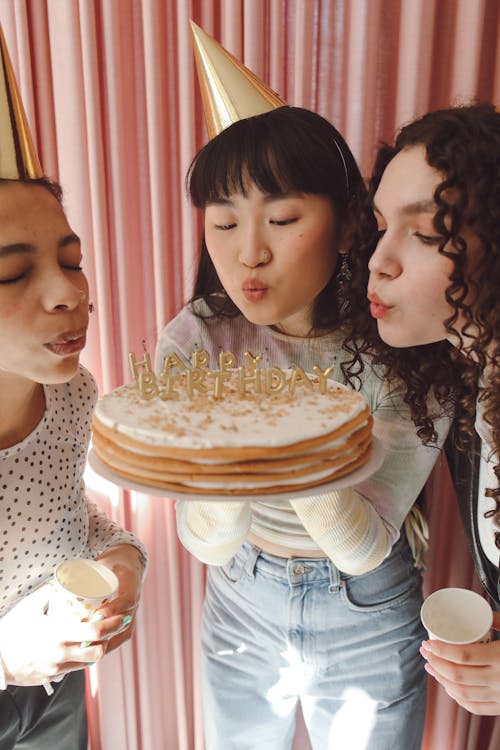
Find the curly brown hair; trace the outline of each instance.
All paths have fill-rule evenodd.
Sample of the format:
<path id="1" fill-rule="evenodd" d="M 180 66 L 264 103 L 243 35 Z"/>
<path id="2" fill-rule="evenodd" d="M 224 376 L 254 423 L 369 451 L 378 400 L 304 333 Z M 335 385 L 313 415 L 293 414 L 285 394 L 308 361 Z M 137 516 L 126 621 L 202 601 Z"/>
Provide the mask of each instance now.
<path id="1" fill-rule="evenodd" d="M 484 417 L 492 432 L 492 447 L 497 459 L 500 455 L 500 305 L 497 298 L 500 285 L 500 113 L 487 103 L 434 111 L 402 128 L 393 146 L 384 145 L 379 150 L 369 187 L 369 203 L 364 207 L 360 230 L 360 250 L 353 265 L 352 303 L 357 319 L 355 329 L 363 340 L 362 350 L 372 349 L 377 360 L 387 365 L 389 372 L 402 378 L 406 386 L 406 398 L 422 439 L 435 441 L 434 416 L 428 412 L 427 395 L 433 390 L 442 408 L 454 407 L 462 436 L 461 448 L 473 437 L 477 401 L 481 402 Z M 452 259 L 454 265 L 445 296 L 454 313 L 444 322 L 446 330 L 459 342 L 455 347 L 445 341 L 418 347 L 392 349 L 379 340 L 375 321 L 370 320 L 366 298 L 369 258 L 376 247 L 378 236 L 372 209 L 372 200 L 386 166 L 402 149 L 418 145 L 425 146 L 427 163 L 443 176 L 435 191 L 434 198 L 437 208 L 434 218 L 434 228 L 442 238 L 438 252 Z M 466 272 L 467 248 L 464 230 L 472 231 L 480 245 L 479 258 L 472 272 Z M 485 493 L 496 500 L 496 509 L 491 512 L 500 523 L 500 486 Z M 500 462 L 493 469 L 500 484 Z M 496 534 L 496 543 L 500 547 L 500 534 Z"/>

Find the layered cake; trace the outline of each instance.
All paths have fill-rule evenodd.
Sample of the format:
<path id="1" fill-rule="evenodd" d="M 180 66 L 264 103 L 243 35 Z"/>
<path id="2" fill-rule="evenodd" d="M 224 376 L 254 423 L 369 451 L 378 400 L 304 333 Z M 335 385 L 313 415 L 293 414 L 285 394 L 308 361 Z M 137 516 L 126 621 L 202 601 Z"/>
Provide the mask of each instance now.
<path id="1" fill-rule="evenodd" d="M 283 371 L 276 368 L 240 368 L 215 371 L 198 369 L 174 373 L 168 371 L 158 378 L 140 375 L 137 382 L 118 388 L 103 397 L 96 406 L 93 423 L 93 448 L 101 462 L 113 473 L 137 483 L 169 491 L 205 495 L 265 495 L 299 490 L 329 482 L 363 465 L 369 457 L 372 438 L 372 418 L 365 400 L 359 393 L 329 379 L 318 368 L 316 373 L 306 374 L 299 368 Z"/>

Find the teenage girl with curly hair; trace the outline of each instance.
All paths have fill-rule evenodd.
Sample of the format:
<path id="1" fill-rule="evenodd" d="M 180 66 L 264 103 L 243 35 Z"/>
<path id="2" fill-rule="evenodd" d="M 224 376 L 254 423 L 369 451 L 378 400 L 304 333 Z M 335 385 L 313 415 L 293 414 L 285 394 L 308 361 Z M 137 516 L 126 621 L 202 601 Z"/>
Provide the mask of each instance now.
<path id="1" fill-rule="evenodd" d="M 406 382 L 406 399 L 424 442 L 434 440 L 433 418 L 427 413 L 426 397 L 433 387 L 441 404 L 455 403 L 461 447 L 472 443 L 476 432 L 481 437 L 492 472 L 490 486 L 483 497 L 457 489 L 479 576 L 492 597 L 499 601 L 498 574 L 500 535 L 500 307 L 497 296 L 500 285 L 500 114 L 491 105 L 481 104 L 434 111 L 402 128 L 393 147 L 383 146 L 378 155 L 371 184 L 372 212 L 365 223 L 365 254 L 360 253 L 355 270 L 359 317 L 363 317 L 362 293 L 366 280 L 366 255 L 370 255 L 368 290 L 371 312 L 383 343 L 376 340 L 375 323 L 363 323 L 363 332 L 369 345 L 377 350 L 377 357 Z M 474 713 L 500 715 L 500 642 L 455 647 L 434 641 L 424 644 L 422 652 L 428 661 L 427 671 L 438 679 L 457 702 Z M 463 467 L 467 461 L 463 454 L 456 464 Z M 495 627 L 500 628 L 500 615 L 495 614 Z"/>

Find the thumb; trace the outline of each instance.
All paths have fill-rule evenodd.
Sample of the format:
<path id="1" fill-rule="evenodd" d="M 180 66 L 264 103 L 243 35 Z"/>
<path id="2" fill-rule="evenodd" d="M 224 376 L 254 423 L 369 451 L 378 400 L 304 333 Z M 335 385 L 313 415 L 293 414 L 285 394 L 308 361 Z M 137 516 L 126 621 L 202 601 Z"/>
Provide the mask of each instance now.
<path id="1" fill-rule="evenodd" d="M 500 631 L 500 612 L 494 612 L 493 615 L 493 628 Z"/>

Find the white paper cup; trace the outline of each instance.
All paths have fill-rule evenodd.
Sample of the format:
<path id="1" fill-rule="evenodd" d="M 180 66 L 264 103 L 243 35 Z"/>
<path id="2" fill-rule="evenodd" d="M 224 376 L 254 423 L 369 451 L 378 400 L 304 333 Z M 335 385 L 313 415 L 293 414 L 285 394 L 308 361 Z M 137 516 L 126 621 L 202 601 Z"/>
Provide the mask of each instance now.
<path id="1" fill-rule="evenodd" d="M 58 565 L 51 582 L 52 588 L 48 610 L 48 614 L 66 619 L 77 619 L 82 622 L 90 619 L 96 609 L 111 599 L 116 594 L 119 584 L 117 576 L 107 567 L 93 560 L 83 559 L 71 559 Z"/>
<path id="2" fill-rule="evenodd" d="M 421 620 L 428 632 L 429 639 L 437 639 L 448 643 L 461 644 L 488 641 L 493 621 L 493 612 L 487 601 L 480 595 L 470 590 L 458 588 L 445 588 L 433 592 L 424 602 L 421 608 Z"/>

